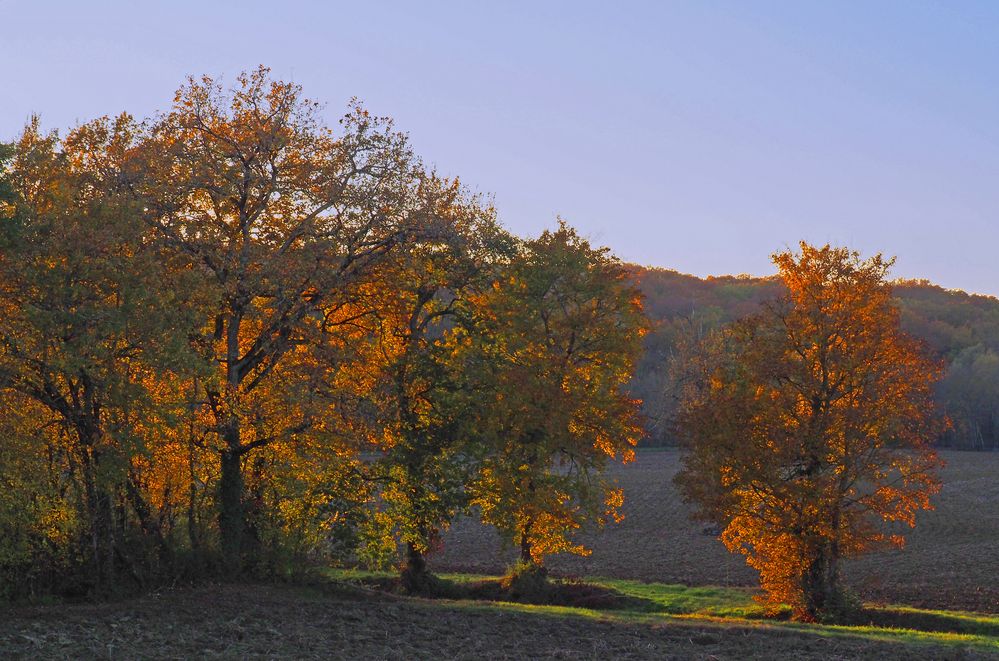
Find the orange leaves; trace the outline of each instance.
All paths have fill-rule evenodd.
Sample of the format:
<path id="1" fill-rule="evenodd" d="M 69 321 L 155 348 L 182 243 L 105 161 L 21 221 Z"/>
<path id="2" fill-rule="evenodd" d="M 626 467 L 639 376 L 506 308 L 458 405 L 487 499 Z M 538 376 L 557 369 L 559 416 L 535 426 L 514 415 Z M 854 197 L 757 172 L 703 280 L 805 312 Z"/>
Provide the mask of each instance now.
<path id="1" fill-rule="evenodd" d="M 626 516 L 619 510 L 623 507 L 624 501 L 624 494 L 623 489 L 617 488 L 613 489 L 609 489 L 606 493 L 604 502 L 606 506 L 604 516 L 609 518 L 615 523 L 619 523 L 623 521 Z"/>
<path id="2" fill-rule="evenodd" d="M 886 276 L 892 262 L 877 256 L 863 262 L 857 253 L 841 248 L 802 246 L 800 254 L 780 253 L 773 257 L 789 294 L 767 305 L 763 312 L 733 325 L 705 347 L 703 377 L 687 392 L 680 423 L 691 451 L 678 481 L 687 498 L 698 502 L 704 514 L 726 525 L 723 539 L 730 549 L 746 554 L 748 563 L 759 570 L 769 603 L 792 603 L 800 617 L 813 618 L 837 588 L 837 560 L 872 549 L 887 540 L 876 527 L 877 521 L 898 521 L 914 526 L 916 511 L 929 507 L 929 498 L 938 488 L 934 473 L 936 459 L 926 447 L 941 427 L 934 414 L 930 388 L 939 375 L 939 367 L 922 356 L 913 342 L 901 332 Z"/>
<path id="3" fill-rule="evenodd" d="M 49 477 L 74 481 L 61 492 L 79 503 L 77 535 L 100 516 L 105 518 L 102 558 L 132 557 L 113 545 L 144 535 L 159 537 L 146 547 L 205 549 L 217 542 L 229 569 L 237 572 L 249 550 L 286 542 L 316 551 L 340 523 L 368 517 L 371 545 L 382 550 L 397 537 L 424 551 L 472 494 L 487 520 L 524 542 L 536 563 L 555 551 L 588 552 L 570 538 L 585 523 L 619 520 L 624 494 L 600 477 L 607 460 L 630 461 L 642 431 L 635 401 L 626 391 L 648 324 L 624 266 L 604 248 L 593 247 L 565 223 L 524 244 L 498 226 L 493 208 L 452 180 L 426 170 L 388 119 L 374 117 L 354 101 L 334 133 L 296 84 L 276 80 L 264 66 L 239 76 L 230 90 L 209 76 L 187 79 L 168 112 L 140 124 L 127 115 L 84 123 L 61 141 L 32 122 L 3 166 L 17 195 L 4 188 L 2 213 L 23 216 L 26 241 L 0 256 L 0 371 L 11 386 L 56 422 L 41 437 L 55 452 Z M 369 512 L 375 484 L 385 484 L 376 512 Z M 380 454 L 374 467 L 356 460 L 361 451 Z M 40 528 L 58 529 L 58 512 Z"/>

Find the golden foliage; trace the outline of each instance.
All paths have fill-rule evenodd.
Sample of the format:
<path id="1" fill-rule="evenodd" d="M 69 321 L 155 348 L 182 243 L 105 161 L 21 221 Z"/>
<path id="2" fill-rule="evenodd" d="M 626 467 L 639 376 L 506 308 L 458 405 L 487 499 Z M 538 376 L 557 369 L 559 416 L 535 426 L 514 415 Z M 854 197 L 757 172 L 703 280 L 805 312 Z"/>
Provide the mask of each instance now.
<path id="1" fill-rule="evenodd" d="M 839 560 L 890 544 L 900 545 L 902 537 L 886 531 L 884 523 L 914 524 L 917 510 L 930 508 L 929 497 L 939 489 L 934 473 L 939 461 L 929 445 L 943 424 L 934 413 L 931 388 L 940 375 L 939 366 L 927 359 L 915 342 L 901 331 L 886 275 L 892 263 L 877 256 L 865 261 L 845 249 L 802 245 L 799 253 L 782 252 L 773 257 L 788 293 L 761 313 L 736 324 L 707 343 L 699 367 L 702 378 L 687 392 L 680 423 L 690 451 L 678 480 L 687 498 L 700 504 L 702 515 L 724 524 L 723 541 L 731 550 L 746 554 L 748 563 L 759 571 L 768 605 L 791 604 L 800 618 L 811 619 L 840 607 Z"/>
<path id="2" fill-rule="evenodd" d="M 623 267 L 603 249 L 595 249 L 562 222 L 557 230 L 526 244 L 508 271 L 484 297 L 488 342 L 482 377 L 489 406 L 482 411 L 481 429 L 487 434 L 488 448 L 481 473 L 471 487 L 472 502 L 480 507 L 483 521 L 495 526 L 521 548 L 522 560 L 541 564 L 546 555 L 561 552 L 587 554 L 586 548 L 571 541 L 571 534 L 588 521 L 619 520 L 623 496 L 600 476 L 607 460 L 629 461 L 641 433 L 636 402 L 625 395 L 624 388 L 632 374 L 645 322 L 636 290 L 627 283 Z"/>

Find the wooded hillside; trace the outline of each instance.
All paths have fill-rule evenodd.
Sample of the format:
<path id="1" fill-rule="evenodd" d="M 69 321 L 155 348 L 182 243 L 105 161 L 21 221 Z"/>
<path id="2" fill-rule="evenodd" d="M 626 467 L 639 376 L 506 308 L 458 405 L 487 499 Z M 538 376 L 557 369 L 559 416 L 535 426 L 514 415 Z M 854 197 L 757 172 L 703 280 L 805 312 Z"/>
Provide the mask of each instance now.
<path id="1" fill-rule="evenodd" d="M 946 364 L 946 376 L 937 388 L 937 401 L 952 421 L 952 428 L 938 441 L 942 447 L 987 450 L 999 449 L 999 299 L 942 288 L 925 280 L 899 281 L 894 290 L 904 329 L 925 343 L 929 351 Z M 646 338 L 646 352 L 634 378 L 633 394 L 643 400 L 648 432 L 645 445 L 668 445 L 674 443 L 669 421 L 676 402 L 678 377 L 674 369 L 699 338 L 729 322 L 758 311 L 762 303 L 780 294 L 780 285 L 776 279 L 741 276 L 696 277 L 671 270 L 631 265 L 635 280 L 645 296 L 645 309 L 655 326 Z"/>

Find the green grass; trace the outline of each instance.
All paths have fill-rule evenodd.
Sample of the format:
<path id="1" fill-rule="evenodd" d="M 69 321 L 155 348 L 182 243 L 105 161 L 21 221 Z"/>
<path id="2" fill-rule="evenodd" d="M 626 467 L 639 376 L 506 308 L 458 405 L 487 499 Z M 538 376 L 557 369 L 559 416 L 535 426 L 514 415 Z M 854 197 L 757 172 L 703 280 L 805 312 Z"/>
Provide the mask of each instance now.
<path id="1" fill-rule="evenodd" d="M 594 578 L 586 579 L 595 584 L 605 586 L 620 593 L 648 603 L 649 607 L 646 612 L 656 612 L 677 615 L 699 615 L 715 617 L 748 618 L 764 618 L 764 609 L 753 600 L 754 591 L 746 588 L 733 588 L 709 586 L 705 587 L 694 587 L 618 579 Z"/>
<path id="2" fill-rule="evenodd" d="M 480 613 L 496 610 L 609 622 L 651 625 L 681 621 L 721 629 L 751 628 L 802 633 L 814 636 L 883 642 L 914 648 L 950 649 L 957 653 L 963 650 L 999 654 L 999 616 L 966 612 L 924 609 L 901 606 L 866 606 L 860 623 L 852 625 L 825 625 L 790 622 L 785 619 L 766 617 L 763 608 L 753 598 L 755 591 L 747 588 L 706 586 L 700 587 L 589 576 L 585 581 L 587 585 L 602 588 L 619 597 L 619 605 L 604 608 L 543 605 L 464 599 L 442 599 L 451 607 Z M 391 573 L 353 570 L 332 570 L 328 576 L 336 582 L 354 584 L 387 580 Z M 497 580 L 499 576 L 462 573 L 446 573 L 439 576 L 461 587 L 488 580 Z"/>

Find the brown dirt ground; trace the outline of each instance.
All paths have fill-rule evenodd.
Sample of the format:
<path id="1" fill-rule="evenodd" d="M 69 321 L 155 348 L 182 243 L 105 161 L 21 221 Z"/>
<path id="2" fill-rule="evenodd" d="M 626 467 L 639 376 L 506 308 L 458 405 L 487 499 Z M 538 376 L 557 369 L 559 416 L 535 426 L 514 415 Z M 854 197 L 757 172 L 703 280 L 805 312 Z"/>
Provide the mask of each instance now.
<path id="1" fill-rule="evenodd" d="M 937 509 L 919 514 L 915 530 L 909 532 L 905 550 L 874 554 L 848 563 L 845 571 L 847 581 L 864 599 L 932 608 L 944 608 L 999 613 L 999 453 L 944 452 L 943 488 L 935 501 Z M 718 539 L 704 532 L 705 524 L 689 519 L 691 508 L 680 501 L 671 480 L 679 467 L 679 453 L 674 450 L 640 450 L 636 462 L 610 469 L 625 492 L 625 521 L 579 537 L 593 552 L 589 557 L 559 556 L 547 562 L 554 573 L 573 576 L 603 576 L 695 585 L 754 585 L 757 577 L 740 556 L 729 553 Z M 498 534 L 470 519 L 460 519 L 445 538 L 443 549 L 429 559 L 434 570 L 500 573 L 512 562 L 515 554 L 502 548 Z"/>
<path id="2" fill-rule="evenodd" d="M 786 630 L 763 625 L 751 627 L 695 622 L 628 623 L 516 610 L 494 606 L 474 606 L 340 590 L 267 585 L 209 587 L 148 595 L 139 599 L 100 605 L 46 606 L 0 611 L 0 657 L 7 659 L 184 659 L 188 658 L 251 659 L 289 658 L 372 659 L 520 659 L 543 658 L 599 659 L 729 659 L 760 658 L 843 659 L 978 658 L 966 650 L 886 643 L 848 636 L 826 637 L 815 632 Z"/>

